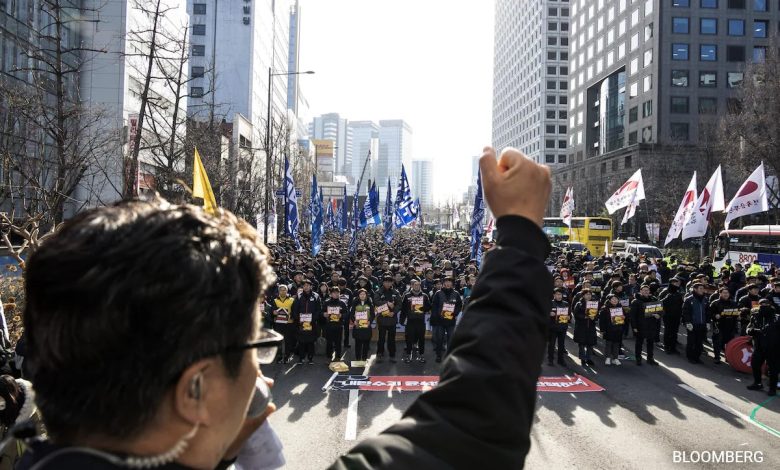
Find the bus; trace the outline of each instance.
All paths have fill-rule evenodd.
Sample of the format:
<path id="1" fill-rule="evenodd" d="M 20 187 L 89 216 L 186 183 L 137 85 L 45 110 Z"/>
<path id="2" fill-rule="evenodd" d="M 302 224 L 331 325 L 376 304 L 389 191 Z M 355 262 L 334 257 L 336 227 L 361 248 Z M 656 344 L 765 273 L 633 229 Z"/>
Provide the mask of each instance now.
<path id="1" fill-rule="evenodd" d="M 579 242 L 585 245 L 590 252 L 595 257 L 600 257 L 604 252 L 606 243 L 610 243 L 613 238 L 612 220 L 608 218 L 598 217 L 572 217 L 571 230 L 563 222 L 563 218 L 545 218 L 543 222 L 543 231 L 553 243 L 562 241 Z"/>
<path id="2" fill-rule="evenodd" d="M 780 265 L 780 225 L 756 225 L 745 227 L 741 229 L 732 229 L 721 231 L 717 239 L 713 259 L 713 265 L 719 270 L 727 260 L 731 261 L 732 265 L 737 263 L 747 266 L 757 260 L 764 269 L 768 269 L 773 261 L 776 265 Z"/>

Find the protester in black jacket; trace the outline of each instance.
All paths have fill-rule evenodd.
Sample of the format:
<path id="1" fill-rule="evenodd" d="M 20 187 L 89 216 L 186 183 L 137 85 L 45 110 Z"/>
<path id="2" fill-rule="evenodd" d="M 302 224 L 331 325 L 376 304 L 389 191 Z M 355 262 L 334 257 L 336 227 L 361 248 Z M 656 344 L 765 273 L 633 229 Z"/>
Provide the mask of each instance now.
<path id="1" fill-rule="evenodd" d="M 667 354 L 680 354 L 677 350 L 679 329 L 682 316 L 683 295 L 680 291 L 680 286 L 681 282 L 680 278 L 675 277 L 670 279 L 668 287 L 659 293 L 659 300 L 661 300 L 664 312 L 663 318 L 664 330 L 664 336 L 663 340 L 664 350 Z"/>
<path id="2" fill-rule="evenodd" d="M 563 300 L 563 289 L 559 288 L 554 290 L 548 322 L 549 329 L 547 354 L 548 358 L 548 365 L 553 366 L 554 364 L 555 351 L 557 345 L 557 357 L 559 365 L 565 366 L 565 339 L 568 326 L 571 321 L 571 311 L 568 303 Z"/>
<path id="3" fill-rule="evenodd" d="M 318 330 L 317 326 L 321 323 L 321 309 L 322 305 L 318 295 L 312 291 L 312 281 L 306 278 L 303 282 L 303 290 L 299 296 L 294 302 L 292 315 L 294 322 L 297 326 L 298 353 L 299 359 L 298 363 L 302 364 L 306 358 L 309 364 L 313 364 L 314 348 L 314 343 L 317 338 Z"/>
<path id="4" fill-rule="evenodd" d="M 593 349 L 597 341 L 597 334 L 596 329 L 598 310 L 598 301 L 592 300 L 592 295 L 589 289 L 583 289 L 581 299 L 574 308 L 573 314 L 575 319 L 574 336 L 574 341 L 579 345 L 579 357 L 583 366 L 593 366 L 594 363 L 592 359 Z"/>
<path id="5" fill-rule="evenodd" d="M 372 329 L 371 325 L 375 318 L 373 302 L 370 299 L 366 290 L 361 288 L 357 292 L 357 296 L 353 301 L 350 312 L 350 321 L 353 325 L 353 331 L 352 333 L 356 343 L 354 355 L 356 361 L 367 361 L 369 345 L 372 334 Z"/>
<path id="6" fill-rule="evenodd" d="M 344 330 L 343 325 L 349 321 L 349 308 L 340 298 L 340 291 L 339 287 L 331 287 L 329 297 L 324 303 L 323 312 L 324 327 L 326 339 L 326 357 L 328 361 L 334 360 L 333 353 L 335 352 L 335 360 L 340 360 L 342 353 L 342 335 Z"/>
<path id="7" fill-rule="evenodd" d="M 416 279 L 411 279 L 411 289 L 404 297 L 401 303 L 400 323 L 405 325 L 405 330 L 406 348 L 403 360 L 406 363 L 416 360 L 422 363 L 426 362 L 424 357 L 425 343 L 425 315 L 430 313 L 431 309 L 431 303 L 429 297 L 421 289 L 421 285 L 420 281 Z"/>
<path id="8" fill-rule="evenodd" d="M 738 298 L 738 303 L 740 310 L 740 335 L 743 336 L 747 334 L 747 328 L 752 314 L 757 312 L 761 298 L 758 294 L 759 290 L 758 286 L 754 284 L 747 285 L 748 294 Z"/>
<path id="9" fill-rule="evenodd" d="M 401 306 L 399 293 L 393 287 L 393 279 L 390 275 L 383 278 L 383 287 L 374 294 L 374 310 L 377 318 L 378 334 L 377 352 L 376 361 L 380 362 L 383 360 L 386 342 L 389 354 L 390 362 L 396 362 L 396 346 L 395 342 L 396 328 L 398 321 L 398 314 Z"/>
<path id="10" fill-rule="evenodd" d="M 739 317 L 739 310 L 737 305 L 734 301 L 730 299 L 730 293 L 727 287 L 724 286 L 719 289 L 719 297 L 710 303 L 710 314 L 713 324 L 713 338 L 714 360 L 715 364 L 721 364 L 720 359 L 727 343 L 733 339 L 737 331 L 737 324 Z"/>
<path id="11" fill-rule="evenodd" d="M 752 337 L 753 347 L 753 354 L 751 360 L 751 366 L 753 374 L 754 383 L 747 387 L 750 390 L 763 390 L 762 377 L 762 367 L 769 355 L 770 349 L 775 349 L 778 345 L 769 343 L 771 338 L 767 333 L 774 332 L 774 328 L 770 329 L 773 324 L 777 322 L 777 312 L 768 299 L 761 299 L 758 308 L 751 311 L 750 321 L 746 332 Z M 777 377 L 775 366 L 774 384 L 776 392 Z"/>
<path id="12" fill-rule="evenodd" d="M 709 322 L 708 306 L 709 306 L 708 300 L 704 294 L 704 285 L 696 281 L 693 285 L 692 294 L 686 297 L 683 304 L 682 313 L 682 319 L 685 324 L 688 331 L 686 346 L 686 354 L 689 362 L 696 364 L 701 363 L 700 357 L 703 351 L 703 344 L 707 334 Z"/>
<path id="13" fill-rule="evenodd" d="M 441 362 L 443 353 L 445 349 L 449 352 L 449 347 L 456 323 L 457 317 L 461 314 L 462 304 L 462 299 L 460 295 L 453 287 L 453 278 L 445 278 L 443 288 L 434 295 L 432 301 L 432 312 L 430 320 L 433 331 L 433 338 L 434 348 L 436 355 L 436 362 Z"/>
<path id="14" fill-rule="evenodd" d="M 650 294 L 650 286 L 644 283 L 640 288 L 639 293 L 631 305 L 632 326 L 635 337 L 635 347 L 636 365 L 642 366 L 642 352 L 643 346 L 646 342 L 647 354 L 647 363 L 651 365 L 659 365 L 654 359 L 654 345 L 659 340 L 661 317 L 663 313 L 663 308 L 660 302 L 655 297 Z"/>
<path id="15" fill-rule="evenodd" d="M 605 365 L 621 365 L 619 358 L 619 349 L 623 334 L 623 326 L 625 322 L 626 315 L 624 310 L 620 303 L 619 297 L 615 293 L 608 295 L 606 304 L 601 308 L 599 319 L 599 328 L 605 341 Z"/>

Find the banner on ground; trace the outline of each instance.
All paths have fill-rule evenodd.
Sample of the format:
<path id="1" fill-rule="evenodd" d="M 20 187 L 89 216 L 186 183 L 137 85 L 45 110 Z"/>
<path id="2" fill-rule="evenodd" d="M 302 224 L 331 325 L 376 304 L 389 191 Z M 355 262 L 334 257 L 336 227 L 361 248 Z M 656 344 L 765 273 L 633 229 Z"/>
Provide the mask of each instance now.
<path id="1" fill-rule="evenodd" d="M 604 391 L 604 388 L 584 377 L 579 375 L 572 376 L 550 377 L 540 377 L 537 382 L 537 392 L 564 392 L 568 393 L 589 392 L 593 392 Z"/>
<path id="2" fill-rule="evenodd" d="M 384 392 L 392 390 L 399 391 L 426 391 L 438 385 L 439 376 L 376 376 L 337 374 L 330 384 L 330 390 L 354 390 Z M 537 392 L 562 392 L 571 393 L 604 391 L 603 387 L 580 375 L 572 376 L 550 377 L 540 377 L 537 382 Z"/>

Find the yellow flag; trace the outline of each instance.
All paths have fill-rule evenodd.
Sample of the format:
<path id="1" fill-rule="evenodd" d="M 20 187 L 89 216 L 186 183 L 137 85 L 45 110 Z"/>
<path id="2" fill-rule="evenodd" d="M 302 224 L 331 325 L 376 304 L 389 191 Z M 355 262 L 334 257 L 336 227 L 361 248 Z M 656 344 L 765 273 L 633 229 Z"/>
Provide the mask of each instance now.
<path id="1" fill-rule="evenodd" d="M 200 156 L 196 148 L 194 155 L 193 184 L 193 197 L 200 198 L 204 200 L 203 206 L 205 211 L 209 213 L 214 214 L 216 211 L 217 206 L 214 194 Z"/>

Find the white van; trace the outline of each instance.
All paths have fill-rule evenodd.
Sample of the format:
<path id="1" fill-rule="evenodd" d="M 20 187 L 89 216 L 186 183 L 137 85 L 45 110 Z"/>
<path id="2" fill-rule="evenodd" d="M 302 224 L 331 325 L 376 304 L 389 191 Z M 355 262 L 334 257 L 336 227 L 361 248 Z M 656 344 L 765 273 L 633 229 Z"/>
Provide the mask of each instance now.
<path id="1" fill-rule="evenodd" d="M 623 256 L 630 254 L 635 256 L 644 255 L 648 257 L 662 259 L 663 255 L 660 249 L 651 245 L 641 243 L 635 240 L 614 240 L 611 245 L 611 249 L 610 253 Z"/>

